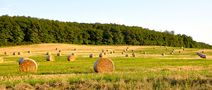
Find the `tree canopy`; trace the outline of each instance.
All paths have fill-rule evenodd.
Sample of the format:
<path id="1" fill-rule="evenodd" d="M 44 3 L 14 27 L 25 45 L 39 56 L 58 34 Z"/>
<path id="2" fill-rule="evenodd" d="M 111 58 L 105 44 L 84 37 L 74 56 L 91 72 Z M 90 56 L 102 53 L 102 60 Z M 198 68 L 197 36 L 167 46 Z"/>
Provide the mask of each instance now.
<path id="1" fill-rule="evenodd" d="M 177 47 L 200 48 L 211 48 L 212 46 L 201 42 L 197 42 L 192 39 L 192 37 L 183 34 L 183 35 L 179 34 L 175 35 L 173 31 L 168 31 L 162 32 L 151 30 L 147 28 L 145 28 L 134 26 L 129 26 L 114 24 L 87 23 L 68 22 L 64 22 L 53 20 L 44 19 L 28 17 L 24 16 L 14 16 L 2 15 L 4 16 L 0 16 L 0 46 L 13 45 L 31 44 L 44 43 L 62 43 L 81 44 L 104 45 L 153 45 L 170 46 Z"/>

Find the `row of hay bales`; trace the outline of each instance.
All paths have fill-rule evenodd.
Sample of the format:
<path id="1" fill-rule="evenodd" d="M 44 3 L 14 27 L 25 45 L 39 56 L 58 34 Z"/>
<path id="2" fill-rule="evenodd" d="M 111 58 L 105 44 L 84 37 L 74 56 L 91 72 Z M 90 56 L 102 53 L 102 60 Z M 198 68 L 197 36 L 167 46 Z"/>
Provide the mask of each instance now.
<path id="1" fill-rule="evenodd" d="M 108 58 L 104 58 L 106 57 L 101 53 L 100 52 L 99 57 L 94 64 L 94 71 L 98 73 L 101 73 L 112 72 L 116 69 L 115 68 L 114 64 L 112 60 Z M 38 66 L 38 65 L 35 60 L 34 60 L 27 58 L 20 58 L 19 63 L 19 67 L 21 72 L 37 72 Z M 47 61 L 54 61 L 54 58 L 52 54 L 51 56 L 51 52 L 48 52 L 46 53 L 47 57 Z M 69 55 L 68 55 L 67 59 L 69 60 L 67 61 L 75 61 L 76 57 L 74 53 L 73 53 Z M 89 57 L 92 58 L 93 58 L 93 54 L 90 54 Z"/>
<path id="2" fill-rule="evenodd" d="M 94 64 L 94 65 L 93 67 L 95 72 L 98 73 L 105 73 L 112 72 L 116 69 L 115 68 L 114 64 L 112 60 L 108 58 L 104 58 L 100 57 L 101 58 L 98 58 Z M 36 61 L 28 58 L 20 58 L 19 63 L 19 68 L 21 72 L 37 72 L 38 68 L 38 65 Z M 71 58 L 70 61 L 72 60 Z M 70 55 L 69 57 L 71 57 Z"/>
<path id="3" fill-rule="evenodd" d="M 12 52 L 12 55 L 22 55 L 22 52 L 18 51 L 20 52 Z M 5 55 L 9 55 L 9 53 L 5 51 L 4 54 Z M 28 54 L 31 54 L 31 51 L 27 51 Z"/>

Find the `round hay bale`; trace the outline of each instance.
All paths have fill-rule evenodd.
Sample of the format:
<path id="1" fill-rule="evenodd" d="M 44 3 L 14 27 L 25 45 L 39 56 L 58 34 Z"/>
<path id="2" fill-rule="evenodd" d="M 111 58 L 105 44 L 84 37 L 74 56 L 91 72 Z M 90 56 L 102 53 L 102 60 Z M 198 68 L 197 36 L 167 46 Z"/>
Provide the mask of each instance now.
<path id="1" fill-rule="evenodd" d="M 123 52 L 126 52 L 124 49 Z"/>
<path id="2" fill-rule="evenodd" d="M 31 59 L 25 58 L 21 58 L 19 61 L 19 68 L 21 72 L 36 72 L 38 67 L 37 63 L 35 61 Z"/>
<path id="3" fill-rule="evenodd" d="M 18 55 L 21 55 L 21 52 L 18 52 Z"/>
<path id="4" fill-rule="evenodd" d="M 94 71 L 97 73 L 103 73 L 112 72 L 116 69 L 115 68 L 114 64 L 112 60 L 107 58 L 101 58 L 97 59 L 97 60 L 94 64 Z"/>
<path id="5" fill-rule="evenodd" d="M 125 57 L 129 57 L 128 53 L 127 55 L 126 53 Z"/>
<path id="6" fill-rule="evenodd" d="M 73 51 L 76 51 L 78 49 L 74 48 Z"/>
<path id="7" fill-rule="evenodd" d="M 16 55 L 16 52 L 13 52 L 13 55 Z"/>
<path id="8" fill-rule="evenodd" d="M 124 54 L 124 52 L 121 53 Z"/>
<path id="9" fill-rule="evenodd" d="M 146 55 L 147 53 L 148 52 L 144 52 L 142 53 Z"/>
<path id="10" fill-rule="evenodd" d="M 58 48 L 55 48 L 55 50 L 58 50 Z"/>
<path id="11" fill-rule="evenodd" d="M 108 53 L 104 52 L 104 56 L 105 55 Z"/>
<path id="12" fill-rule="evenodd" d="M 75 61 L 76 58 L 74 53 L 70 54 L 72 55 L 68 55 L 68 59 L 67 57 L 68 61 Z"/>
<path id="13" fill-rule="evenodd" d="M 115 53 L 115 51 L 112 52 Z"/>
<path id="14" fill-rule="evenodd" d="M 3 63 L 4 61 L 3 57 L 0 57 L 0 63 Z"/>
<path id="15" fill-rule="evenodd" d="M 94 56 L 92 53 L 88 56 L 91 58 L 95 57 Z"/>
<path id="16" fill-rule="evenodd" d="M 178 52 L 181 53 L 181 51 Z"/>
<path id="17" fill-rule="evenodd" d="M 104 48 L 103 50 L 102 48 L 102 53 L 105 52 Z"/>
<path id="18" fill-rule="evenodd" d="M 165 56 L 165 53 L 160 54 L 163 56 Z"/>
<path id="19" fill-rule="evenodd" d="M 5 50 L 4 55 L 7 55 L 7 52 Z"/>
<path id="20" fill-rule="evenodd" d="M 202 53 L 205 53 L 205 51 L 202 51 Z"/>
<path id="21" fill-rule="evenodd" d="M 135 53 L 132 53 L 132 57 L 135 57 L 136 56 Z"/>
<path id="22" fill-rule="evenodd" d="M 113 54 L 112 50 L 111 52 L 110 50 L 110 54 Z"/>
<path id="23" fill-rule="evenodd" d="M 103 53 L 101 53 L 100 52 L 99 57 L 104 57 Z"/>
<path id="24" fill-rule="evenodd" d="M 61 52 L 59 52 L 58 51 L 57 56 L 62 56 Z"/>
<path id="25" fill-rule="evenodd" d="M 62 50 L 59 50 L 59 52 L 62 52 Z"/>
<path id="26" fill-rule="evenodd" d="M 28 51 L 28 54 L 31 54 L 31 51 Z"/>
<path id="27" fill-rule="evenodd" d="M 52 55 L 47 55 L 47 61 L 54 61 L 54 56 Z"/>
<path id="28" fill-rule="evenodd" d="M 47 52 L 46 55 L 51 55 L 51 52 Z"/>

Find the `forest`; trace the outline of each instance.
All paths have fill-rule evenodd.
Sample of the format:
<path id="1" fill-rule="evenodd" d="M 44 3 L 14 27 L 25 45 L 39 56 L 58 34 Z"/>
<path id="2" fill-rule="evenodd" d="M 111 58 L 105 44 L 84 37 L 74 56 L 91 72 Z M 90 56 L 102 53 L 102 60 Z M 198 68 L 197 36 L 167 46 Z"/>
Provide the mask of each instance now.
<path id="1" fill-rule="evenodd" d="M 174 31 L 167 31 L 161 32 L 140 27 L 136 26 L 130 26 L 114 24 L 89 23 L 66 22 L 59 21 L 55 20 L 51 20 L 26 16 L 13 16 L 4 15 L 0 16 L 0 46 L 4 46 L 21 45 L 29 44 L 50 43 L 64 43 L 90 45 L 147 45 L 170 46 L 176 47 L 197 48 L 212 48 L 212 46 L 208 44 L 200 42 L 197 42 L 192 39 L 192 37 L 182 34 L 175 34 Z"/>

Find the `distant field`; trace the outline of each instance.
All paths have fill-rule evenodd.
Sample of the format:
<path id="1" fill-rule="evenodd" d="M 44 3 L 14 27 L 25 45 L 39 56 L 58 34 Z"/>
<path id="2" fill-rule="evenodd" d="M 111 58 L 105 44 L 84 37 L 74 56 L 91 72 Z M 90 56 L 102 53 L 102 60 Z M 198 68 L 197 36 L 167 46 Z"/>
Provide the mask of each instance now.
<path id="1" fill-rule="evenodd" d="M 56 44 L 37 44 L 35 45 L 29 45 L 10 47 L 4 47 L 0 48 L 0 57 L 3 57 L 4 61 L 3 63 L 0 63 L 0 89 L 66 89 L 107 89 L 121 89 L 132 90 L 141 89 L 148 90 L 155 89 L 159 90 L 174 89 L 186 89 L 197 90 L 195 89 L 212 90 L 212 49 L 195 49 L 185 48 L 175 47 L 153 46 L 106 46 L 84 45 Z M 93 69 L 94 62 L 97 60 L 99 54 L 103 50 L 107 53 L 107 57 L 112 59 L 115 65 L 115 71 L 112 73 L 102 73 L 104 74 L 95 73 Z M 18 61 L 21 57 L 27 57 L 35 60 L 38 64 L 38 69 L 37 73 L 25 73 L 19 72 L 19 68 Z M 51 62 L 46 61 L 46 52 L 51 52 L 55 57 L 55 61 Z M 70 62 L 67 61 L 67 56 L 74 52 L 77 56 L 76 61 Z M 207 59 L 202 59 L 196 55 L 196 52 L 203 52 L 207 55 Z M 62 56 L 55 56 L 60 49 L 62 52 Z M 13 52 L 22 52 L 21 55 L 12 55 Z M 89 54 L 94 53 L 94 58 L 89 58 Z M 132 57 L 132 52 L 135 51 L 136 57 Z M 26 52 L 30 50 L 32 52 L 30 55 Z M 127 53 L 130 57 L 124 57 Z M 3 55 L 6 50 L 7 55 Z M 110 53 L 115 50 L 115 53 Z M 123 49 L 125 51 L 122 55 Z M 127 47 L 129 49 L 126 51 Z M 173 51 L 173 54 L 170 53 Z"/>

